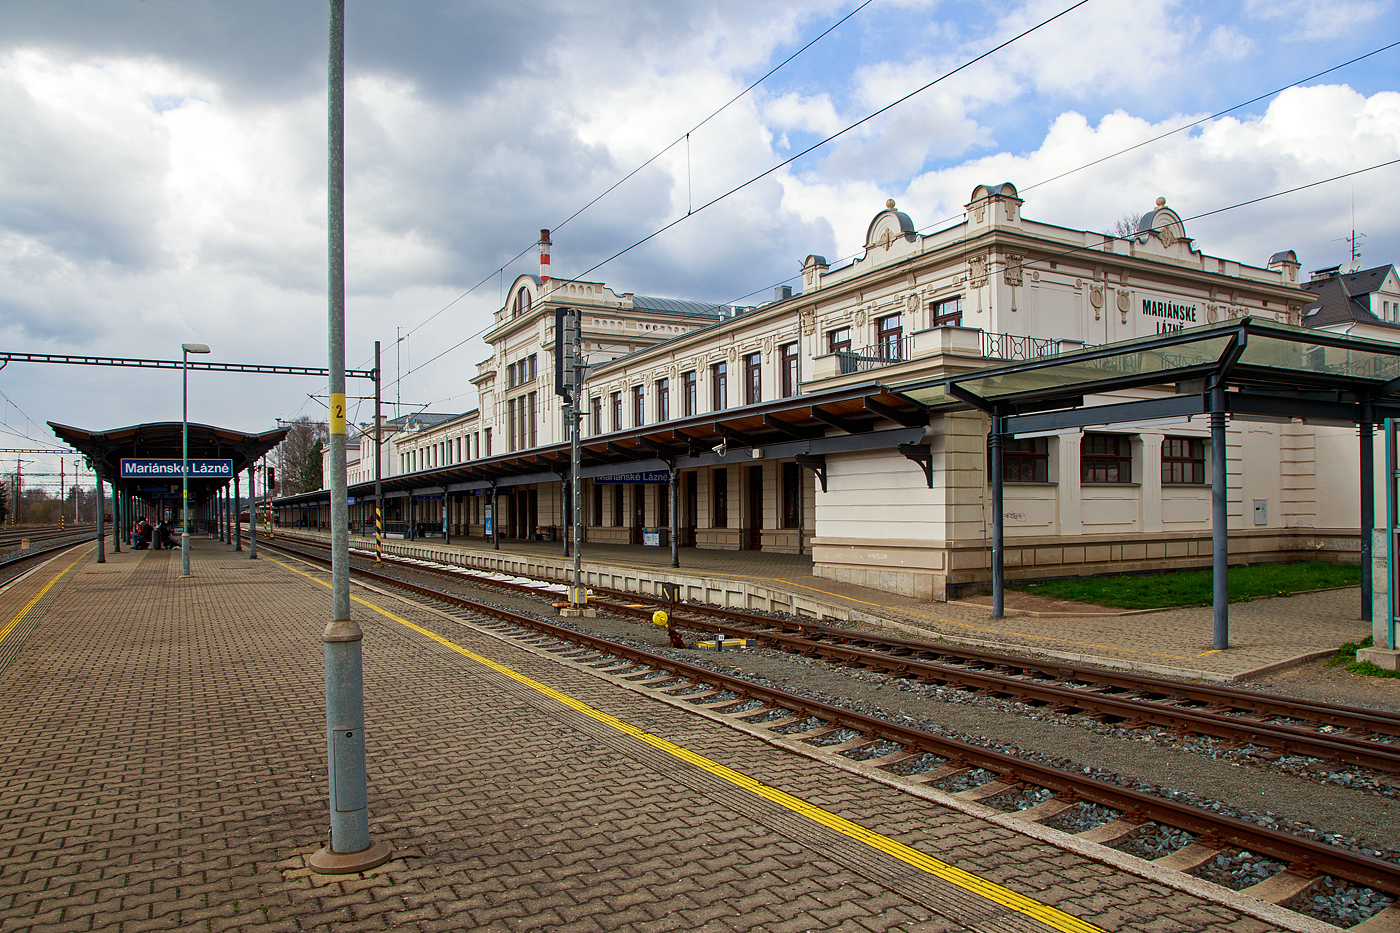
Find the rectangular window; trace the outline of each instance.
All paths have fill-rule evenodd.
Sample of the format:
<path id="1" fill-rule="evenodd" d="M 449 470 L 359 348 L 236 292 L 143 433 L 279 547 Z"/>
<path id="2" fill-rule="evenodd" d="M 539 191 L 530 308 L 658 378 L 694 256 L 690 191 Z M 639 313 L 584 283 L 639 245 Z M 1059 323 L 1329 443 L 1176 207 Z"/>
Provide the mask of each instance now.
<path id="1" fill-rule="evenodd" d="M 877 320 L 877 347 L 880 358 L 887 360 L 899 360 L 903 358 L 901 351 L 901 345 L 903 333 L 901 314 L 893 314 Z"/>
<path id="2" fill-rule="evenodd" d="M 1083 437 L 1081 451 L 1081 482 L 1085 484 L 1102 483 L 1128 483 L 1132 481 L 1130 437 L 1126 435 L 1086 433 Z"/>
<path id="3" fill-rule="evenodd" d="M 799 498 L 801 494 L 800 483 L 800 466 L 794 462 L 788 462 L 782 464 L 783 492 L 783 528 L 799 528 Z"/>
<path id="4" fill-rule="evenodd" d="M 595 396 L 591 398 L 592 429 L 591 433 L 595 435 L 603 433 L 602 404 L 602 400 L 600 396 Z"/>
<path id="5" fill-rule="evenodd" d="M 603 485 L 596 483 L 591 484 L 592 491 L 593 509 L 592 524 L 596 526 L 602 526 L 603 522 L 604 509 L 603 500 Z"/>
<path id="6" fill-rule="evenodd" d="M 1003 444 L 1003 481 L 1014 483 L 1048 482 L 1048 440 L 1044 438 L 1033 438 L 1027 439 L 1005 438 Z"/>
<path id="7" fill-rule="evenodd" d="M 537 425 L 538 421 L 537 414 L 537 392 L 532 392 L 527 395 L 528 403 L 527 407 L 528 427 L 528 446 L 531 448 L 538 446 Z"/>
<path id="8" fill-rule="evenodd" d="M 683 417 L 691 417 L 697 414 L 697 372 L 693 370 L 683 373 Z"/>
<path id="9" fill-rule="evenodd" d="M 714 501 L 713 512 L 713 526 L 717 528 L 727 528 L 727 468 L 717 468 L 712 472 L 713 480 Z"/>
<path id="10" fill-rule="evenodd" d="M 1161 452 L 1161 481 L 1163 485 L 1205 484 L 1205 447 L 1203 439 L 1166 437 L 1163 441 Z"/>
<path id="11" fill-rule="evenodd" d="M 528 358 L 528 378 L 531 382 L 538 376 L 537 362 L 537 354 L 531 354 Z"/>
<path id="12" fill-rule="evenodd" d="M 643 385 L 632 386 L 632 414 L 634 427 L 642 427 L 645 423 L 645 414 L 644 410 L 645 402 L 645 390 Z"/>
<path id="13" fill-rule="evenodd" d="M 512 452 L 517 449 L 517 430 L 516 399 L 508 399 L 507 404 L 508 451 Z"/>
<path id="14" fill-rule="evenodd" d="M 615 432 L 622 430 L 622 401 L 620 392 L 615 392 L 611 394 L 611 430 Z"/>
<path id="15" fill-rule="evenodd" d="M 727 408 L 727 363 L 721 362 L 715 364 L 711 367 L 712 397 L 712 411 L 721 411 Z"/>
<path id="16" fill-rule="evenodd" d="M 827 349 L 829 353 L 835 353 L 841 351 L 849 351 L 851 348 L 851 330 L 848 326 L 827 332 Z"/>
<path id="17" fill-rule="evenodd" d="M 624 499 L 625 485 L 612 485 L 613 495 L 613 517 L 612 526 L 621 528 L 624 524 Z"/>
<path id="18" fill-rule="evenodd" d="M 664 422 L 670 420 L 669 401 L 669 378 L 664 378 L 656 381 L 656 413 L 658 422 Z"/>
<path id="19" fill-rule="evenodd" d="M 654 487 L 656 495 L 656 527 L 668 527 L 670 523 L 670 512 L 669 505 L 670 487 L 658 485 Z"/>
<path id="20" fill-rule="evenodd" d="M 780 349 L 781 392 L 783 398 L 791 398 L 796 396 L 799 382 L 798 361 L 798 343 L 784 344 Z"/>
<path id="21" fill-rule="evenodd" d="M 489 459 L 492 455 L 492 428 L 486 428 L 484 432 L 485 436 L 485 456 Z"/>
<path id="22" fill-rule="evenodd" d="M 744 356 L 744 367 L 745 404 L 757 404 L 762 401 L 761 378 L 761 352 Z"/>
<path id="23" fill-rule="evenodd" d="M 962 320 L 962 296 L 955 297 L 939 301 L 931 304 L 931 327 L 956 326 L 961 326 Z"/>

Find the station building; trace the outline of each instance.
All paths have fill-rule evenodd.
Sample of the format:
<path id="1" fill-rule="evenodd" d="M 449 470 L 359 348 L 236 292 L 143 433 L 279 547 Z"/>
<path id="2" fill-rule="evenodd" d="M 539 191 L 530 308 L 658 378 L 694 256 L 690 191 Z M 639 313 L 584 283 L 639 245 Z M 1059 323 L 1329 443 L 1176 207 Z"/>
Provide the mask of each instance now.
<path id="1" fill-rule="evenodd" d="M 387 423 L 382 467 L 389 532 L 483 538 L 489 511 L 506 538 L 563 539 L 569 438 L 554 384 L 555 309 L 580 308 L 590 369 L 585 388 L 583 511 L 588 542 L 663 544 L 673 528 L 679 547 L 811 553 L 815 575 L 921 598 L 945 599 L 987 584 L 990 566 L 989 417 L 968 407 L 924 405 L 900 389 L 1014 360 L 1032 360 L 1246 317 L 1397 342 L 1400 337 L 1400 292 L 1394 268 L 1321 270 L 1303 283 L 1296 254 L 1284 248 L 1258 266 L 1198 250 L 1180 217 L 1160 197 L 1128 237 L 1068 228 L 1028 219 L 1013 184 L 977 186 L 961 223 L 923 235 L 892 200 L 870 220 L 861 256 L 835 267 L 816 254 L 803 260 L 800 291 L 755 307 L 722 306 L 620 293 L 603 283 L 520 276 L 485 339 L 493 353 L 476 366 L 477 410 Z M 1211 558 L 1210 447 L 1206 416 L 1063 430 L 1007 439 L 1003 465 L 1006 574 L 1012 580 L 1207 565 Z M 1359 558 L 1358 461 L 1354 428 L 1282 417 L 1230 423 L 1227 460 L 1231 560 L 1238 562 Z M 350 465 L 355 521 L 369 521 L 373 487 L 359 461 Z M 325 491 L 281 500 L 283 522 L 323 509 Z M 1162 388 L 1123 391 L 1088 403 L 1149 397 Z M 373 431 L 366 429 L 358 450 L 370 455 Z"/>

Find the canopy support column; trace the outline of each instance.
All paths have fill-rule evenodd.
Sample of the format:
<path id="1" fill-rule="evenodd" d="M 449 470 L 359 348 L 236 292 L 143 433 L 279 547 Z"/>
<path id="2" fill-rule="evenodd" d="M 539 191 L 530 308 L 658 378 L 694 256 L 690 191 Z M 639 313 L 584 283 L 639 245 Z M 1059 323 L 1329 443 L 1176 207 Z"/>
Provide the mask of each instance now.
<path id="1" fill-rule="evenodd" d="M 1217 381 L 1210 393 L 1210 413 L 1212 477 L 1213 613 L 1213 646 L 1215 650 L 1226 650 L 1229 645 L 1228 618 L 1228 505 L 1225 397 L 1223 383 Z"/>
<path id="2" fill-rule="evenodd" d="M 1004 504 L 1003 460 L 1004 434 L 1004 419 L 993 413 L 989 438 L 989 468 L 991 475 L 992 503 L 992 520 L 991 524 L 992 544 L 991 565 L 993 602 L 992 619 L 1004 618 L 1004 526 L 1003 522 Z"/>
<path id="3" fill-rule="evenodd" d="M 1375 492 L 1374 485 L 1374 427 L 1372 407 L 1369 403 L 1362 406 L 1363 420 L 1359 425 L 1360 493 L 1360 503 L 1361 593 L 1361 620 L 1370 623 L 1373 617 L 1373 592 L 1372 569 Z"/>
<path id="4" fill-rule="evenodd" d="M 233 523 L 235 551 L 239 552 L 243 551 L 241 528 L 241 512 L 240 477 L 236 472 L 233 478 L 234 485 L 233 504 Z M 253 514 L 250 507 L 250 519 Z"/>
<path id="5" fill-rule="evenodd" d="M 670 526 L 671 568 L 679 568 L 679 481 L 680 473 L 673 460 L 669 465 Z"/>
<path id="6" fill-rule="evenodd" d="M 105 542 L 105 508 L 104 479 L 100 456 L 93 463 L 96 478 L 97 502 L 97 563 L 106 563 Z"/>

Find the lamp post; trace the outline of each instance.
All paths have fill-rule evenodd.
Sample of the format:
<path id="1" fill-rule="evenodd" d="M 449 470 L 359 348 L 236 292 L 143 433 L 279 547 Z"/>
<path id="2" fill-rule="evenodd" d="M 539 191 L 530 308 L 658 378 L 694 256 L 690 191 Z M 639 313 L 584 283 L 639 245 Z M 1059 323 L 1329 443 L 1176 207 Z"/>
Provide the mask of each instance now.
<path id="1" fill-rule="evenodd" d="M 188 490 L 188 358 L 189 353 L 204 354 L 210 353 L 210 349 L 207 345 L 194 343 L 183 343 L 182 348 L 182 493 L 181 577 L 190 577 L 190 536 Z"/>

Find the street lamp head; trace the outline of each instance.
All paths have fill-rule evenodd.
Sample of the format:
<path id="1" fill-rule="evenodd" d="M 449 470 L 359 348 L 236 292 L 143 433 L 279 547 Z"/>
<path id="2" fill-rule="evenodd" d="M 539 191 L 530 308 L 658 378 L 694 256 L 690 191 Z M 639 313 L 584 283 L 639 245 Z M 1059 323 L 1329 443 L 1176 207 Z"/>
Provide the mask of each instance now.
<path id="1" fill-rule="evenodd" d="M 207 354 L 211 352 L 210 347 L 204 344 L 192 343 L 183 343 L 182 348 L 186 353 Z"/>

